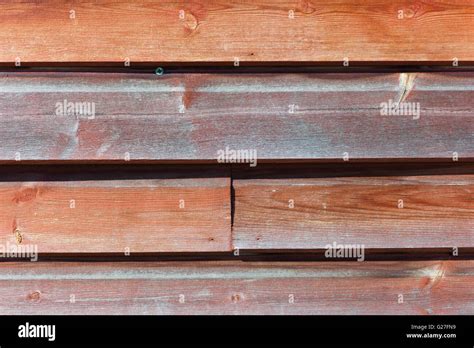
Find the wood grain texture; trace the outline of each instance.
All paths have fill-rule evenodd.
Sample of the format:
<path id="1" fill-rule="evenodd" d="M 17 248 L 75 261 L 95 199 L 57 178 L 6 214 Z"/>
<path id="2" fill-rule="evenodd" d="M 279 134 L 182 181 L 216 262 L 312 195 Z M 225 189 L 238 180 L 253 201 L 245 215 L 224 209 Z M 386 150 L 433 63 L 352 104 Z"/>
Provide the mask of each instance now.
<path id="1" fill-rule="evenodd" d="M 255 150 L 259 161 L 303 160 L 326 161 L 342 161 L 346 155 L 352 160 L 437 160 L 450 161 L 456 152 L 460 161 L 474 160 L 474 73 L 343 74 L 258 74 L 252 75 L 174 74 L 162 76 L 143 74 L 57 73 L 0 73 L 0 161 L 13 163 L 16 159 L 30 161 L 94 161 L 111 160 L 124 161 L 128 156 L 131 161 L 216 161 L 219 150 Z M 392 101 L 419 106 L 420 116 L 381 115 L 381 106 Z M 57 105 L 65 102 L 94 104 L 94 119 L 79 112 L 68 115 L 58 113 Z"/>
<path id="2" fill-rule="evenodd" d="M 425 62 L 451 62 L 455 57 L 462 62 L 474 62 L 474 47 L 471 42 L 474 35 L 474 4 L 469 0 L 410 1 L 406 0 L 343 0 L 303 1 L 274 0 L 216 1 L 201 0 L 193 1 L 142 0 L 133 2 L 122 0 L 64 2 L 54 1 L 5 1 L 0 3 L 0 20 L 2 27 L 0 34 L 0 62 L 13 66 L 17 57 L 25 64 L 67 62 L 114 63 L 121 66 L 128 57 L 133 63 L 205 62 L 232 64 L 236 56 L 242 63 L 267 62 L 308 62 L 341 64 L 345 56 L 353 62 Z"/>
<path id="3" fill-rule="evenodd" d="M 348 164 L 347 169 L 342 166 L 296 166 L 269 170 L 263 167 L 253 171 L 249 169 L 234 172 L 235 207 L 233 231 L 234 247 L 242 249 L 325 249 L 327 245 L 362 245 L 366 248 L 380 249 L 403 248 L 434 248 L 473 247 L 474 241 L 474 173 L 472 165 L 430 166 L 413 165 L 407 168 L 399 165 L 371 167 L 360 165 L 352 166 Z"/>
<path id="4" fill-rule="evenodd" d="M 0 236 L 2 245 L 23 247 L 36 246 L 39 253 L 111 253 L 182 252 L 231 251 L 230 180 L 228 169 L 224 168 L 189 167 L 187 172 L 170 167 L 133 170 L 122 167 L 113 167 L 103 171 L 84 168 L 57 169 L 4 166 L 0 171 Z M 73 175 L 67 174 L 76 171 Z"/>
<path id="5" fill-rule="evenodd" d="M 213 262 L 72 263 L 12 263 L 6 262 L 0 263 L 0 311 L 4 314 L 184 314 L 396 314 L 474 314 L 474 261 L 367 262 L 333 262 L 261 263 L 255 262 L 221 261 Z M 398 303 L 399 295 L 403 295 L 403 303 Z M 290 303 L 290 295 L 293 295 L 294 302 Z"/>

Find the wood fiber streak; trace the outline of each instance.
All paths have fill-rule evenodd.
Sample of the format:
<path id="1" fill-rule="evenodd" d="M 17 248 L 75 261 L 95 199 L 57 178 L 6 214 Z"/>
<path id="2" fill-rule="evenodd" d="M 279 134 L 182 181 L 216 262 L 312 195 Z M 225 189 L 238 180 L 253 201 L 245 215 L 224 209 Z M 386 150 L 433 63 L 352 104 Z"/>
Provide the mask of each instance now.
<path id="1" fill-rule="evenodd" d="M 472 247 L 474 243 L 474 178 L 472 166 L 458 166 L 454 163 L 451 169 L 444 167 L 429 166 L 423 175 L 421 166 L 404 169 L 391 167 L 393 171 L 390 176 L 390 167 L 366 169 L 349 166 L 345 175 L 343 166 L 333 167 L 331 174 L 330 167 L 293 167 L 291 177 L 289 166 L 273 178 L 270 170 L 262 168 L 263 174 L 255 173 L 252 179 L 252 170 L 246 169 L 234 177 L 235 203 L 233 235 L 234 247 L 241 249 L 325 249 L 328 244 L 354 244 L 363 245 L 367 248 L 393 249 L 398 248 L 433 248 Z M 463 174 L 446 174 L 450 171 Z"/>
<path id="2" fill-rule="evenodd" d="M 474 159 L 474 73 L 339 74 L 335 73 L 309 74 L 260 74 L 250 75 L 174 74 L 161 76 L 137 74 L 62 73 L 0 73 L 0 161 L 13 162 L 17 159 L 35 161 L 123 161 L 129 157 L 131 161 L 216 161 L 219 150 L 256 150 L 259 161 L 299 160 L 342 161 L 345 155 L 351 160 L 438 160 L 451 161 L 455 152 L 460 161 Z M 419 118 L 415 115 L 381 115 L 381 105 L 391 102 L 408 102 L 420 108 Z M 78 113 L 71 115 L 58 114 L 57 105 L 65 101 L 76 103 L 86 102 L 95 107 L 94 118 Z"/>
<path id="3" fill-rule="evenodd" d="M 471 42 L 474 35 L 474 3 L 469 0 L 410 1 L 406 0 L 341 0 L 305 1 L 272 0 L 218 1 L 201 0 L 195 1 L 163 1 L 141 0 L 132 2 L 123 0 L 113 1 L 30 1 L 4 1 L 0 3 L 0 62 L 14 67 L 16 57 L 26 64 L 46 63 L 114 63 L 122 66 L 128 58 L 133 63 L 206 62 L 231 64 L 236 57 L 243 63 L 287 62 L 341 63 L 346 56 L 351 62 L 449 62 L 456 58 L 463 62 L 474 62 L 474 47 Z"/>
<path id="4" fill-rule="evenodd" d="M 142 173 L 143 178 L 115 178 L 109 174 L 109 178 L 94 179 L 91 175 L 78 178 L 61 175 L 62 181 L 56 181 L 58 175 L 37 168 L 28 173 L 17 172 L 17 181 L 13 181 L 5 167 L 0 174 L 0 237 L 3 245 L 30 247 L 36 245 L 39 253 L 108 253 L 181 252 L 229 251 L 231 247 L 230 224 L 230 182 L 229 173 L 220 176 L 201 168 L 200 178 L 182 177 L 171 178 L 169 172 Z"/>
<path id="5" fill-rule="evenodd" d="M 474 310 L 474 261 L 365 262 L 291 262 L 260 263 L 256 262 L 220 261 L 216 262 L 66 263 L 12 263 L 6 262 L 0 263 L 0 311 L 4 314 L 205 314 L 432 314 L 472 314 Z M 402 293 L 404 302 L 400 304 L 397 300 Z M 71 303 L 71 294 L 75 301 Z M 290 301 L 290 294 L 295 301 Z"/>

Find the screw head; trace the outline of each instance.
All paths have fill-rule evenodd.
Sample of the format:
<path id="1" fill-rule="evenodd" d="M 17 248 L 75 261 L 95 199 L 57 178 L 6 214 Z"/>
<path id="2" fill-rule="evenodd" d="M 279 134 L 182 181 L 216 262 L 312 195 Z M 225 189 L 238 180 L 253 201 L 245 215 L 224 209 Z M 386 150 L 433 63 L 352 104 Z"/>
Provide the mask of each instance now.
<path id="1" fill-rule="evenodd" d="M 164 73 L 164 69 L 161 67 L 159 67 L 155 69 L 155 74 L 159 76 L 163 75 Z"/>

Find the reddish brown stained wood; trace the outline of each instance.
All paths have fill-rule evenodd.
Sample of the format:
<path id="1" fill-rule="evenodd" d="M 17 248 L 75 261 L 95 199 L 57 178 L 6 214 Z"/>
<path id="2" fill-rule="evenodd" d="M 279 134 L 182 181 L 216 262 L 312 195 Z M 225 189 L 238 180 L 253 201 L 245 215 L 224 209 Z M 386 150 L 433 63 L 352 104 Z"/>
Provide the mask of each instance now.
<path id="1" fill-rule="evenodd" d="M 272 178 L 271 172 L 263 168 L 263 175 L 249 169 L 240 174 L 236 172 L 233 182 L 235 193 L 235 206 L 233 232 L 234 246 L 240 249 L 324 249 L 329 245 L 338 244 L 363 245 L 367 248 L 435 248 L 472 247 L 474 243 L 474 178 L 472 166 L 460 167 L 453 166 L 451 172 L 465 172 L 458 175 L 442 175 L 442 168 L 428 167 L 423 175 L 421 167 L 408 169 L 395 168 L 390 177 L 390 167 L 366 169 L 348 167 L 346 174 L 343 166 L 333 167 L 331 172 L 329 167 L 307 166 L 294 167 L 292 176 L 288 165 L 285 171 L 274 171 L 276 178 Z"/>
<path id="2" fill-rule="evenodd" d="M 461 62 L 474 62 L 474 47 L 471 42 L 474 35 L 474 6 L 471 0 L 410 1 L 406 0 L 372 0 L 276 1 L 272 0 L 218 1 L 162 1 L 142 0 L 133 2 L 125 1 L 76 1 L 71 3 L 54 1 L 9 1 L 0 3 L 0 20 L 2 27 L 0 34 L 0 62 L 13 66 L 17 57 L 22 63 L 53 62 L 66 63 L 73 62 L 114 63 L 122 66 L 127 59 L 133 63 L 206 62 L 231 64 L 236 57 L 243 63 L 268 62 L 308 62 L 341 64 L 346 57 L 352 62 L 440 62 L 451 63 L 455 57 Z"/>
<path id="3" fill-rule="evenodd" d="M 37 246 L 39 253 L 127 253 L 156 252 L 231 251 L 230 230 L 230 177 L 224 168 L 210 169 L 200 168 L 199 177 L 186 177 L 186 173 L 175 171 L 168 167 L 151 173 L 146 171 L 128 179 L 123 177 L 124 168 L 114 176 L 109 170 L 108 179 L 91 177 L 86 175 L 80 178 L 61 175 L 62 181 L 57 180 L 57 174 L 48 174 L 48 169 L 35 169 L 28 173 L 18 172 L 17 182 L 7 168 L 3 168 L 0 179 L 0 236 L 2 245 L 19 246 Z M 23 181 L 29 177 L 37 180 Z M 189 168 L 192 173 L 197 170 Z"/>
<path id="4" fill-rule="evenodd" d="M 264 263 L 231 261 L 220 262 L 64 263 L 60 262 L 50 263 L 0 263 L 0 311 L 4 314 L 228 314 L 446 314 L 461 314 L 472 315 L 474 311 L 474 261 L 370 262 L 328 262 Z M 398 303 L 399 295 L 403 295 L 403 303 Z"/>
<path id="5" fill-rule="evenodd" d="M 13 162 L 17 160 L 100 161 L 111 160 L 124 161 L 128 156 L 131 161 L 216 161 L 219 150 L 256 150 L 259 161 L 303 160 L 326 161 L 342 161 L 345 156 L 352 160 L 436 160 L 451 161 L 455 153 L 460 161 L 474 159 L 474 74 L 463 73 L 376 74 L 263 74 L 247 75 L 173 74 L 160 77 L 146 74 L 49 73 L 1 73 L 0 79 L 0 161 Z M 75 103 L 94 103 L 95 117 L 56 114 L 57 107 L 65 101 Z M 420 107 L 419 119 L 414 115 L 381 115 L 381 106 L 391 101 L 411 103 Z"/>

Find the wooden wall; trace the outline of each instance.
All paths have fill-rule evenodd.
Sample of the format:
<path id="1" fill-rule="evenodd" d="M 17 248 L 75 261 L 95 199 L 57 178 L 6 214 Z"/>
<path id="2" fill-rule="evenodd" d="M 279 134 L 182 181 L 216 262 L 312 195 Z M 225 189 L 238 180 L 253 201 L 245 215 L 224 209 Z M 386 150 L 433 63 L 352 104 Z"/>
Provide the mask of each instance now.
<path id="1" fill-rule="evenodd" d="M 6 314 L 474 314 L 474 69 L 474 4 L 470 1 L 333 0 L 315 1 L 83 1 L 67 2 L 55 1 L 5 1 L 0 4 L 0 247 L 0 312 Z M 358 247 L 362 255 L 327 256 L 328 247 L 341 245 Z M 228 153 L 243 150 L 254 156 L 241 163 Z M 413 107 L 402 114 L 391 113 L 395 104 Z"/>

